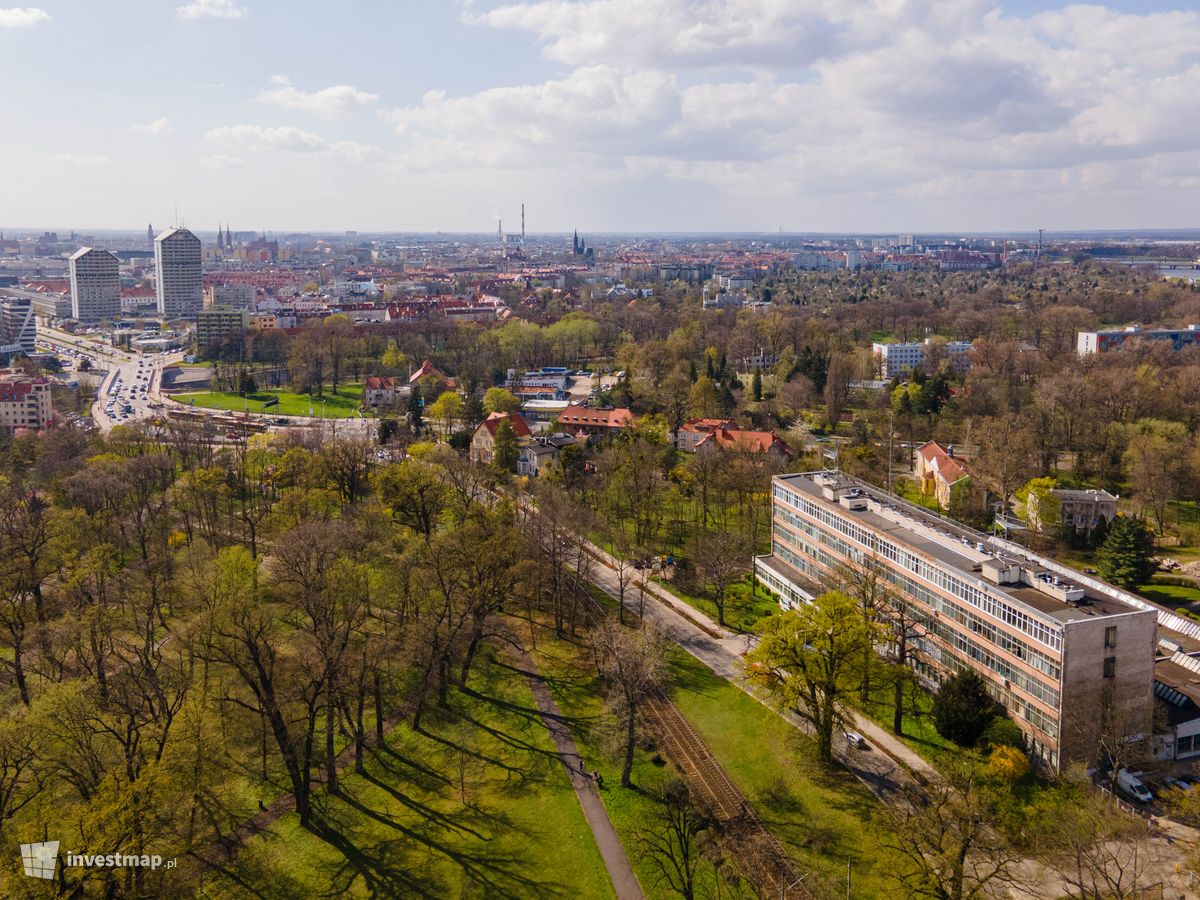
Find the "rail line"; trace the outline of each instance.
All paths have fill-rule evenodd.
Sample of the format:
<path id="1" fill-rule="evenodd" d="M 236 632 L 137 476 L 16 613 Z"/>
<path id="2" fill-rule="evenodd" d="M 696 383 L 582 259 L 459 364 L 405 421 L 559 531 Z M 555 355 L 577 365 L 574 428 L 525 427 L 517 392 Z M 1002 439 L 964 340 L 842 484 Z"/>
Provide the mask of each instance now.
<path id="1" fill-rule="evenodd" d="M 647 720 L 662 742 L 662 749 L 676 764 L 701 801 L 709 807 L 724 831 L 739 846 L 738 864 L 746 876 L 760 885 L 762 896 L 810 900 L 814 896 L 803 884 L 804 876 L 798 871 L 790 857 L 711 753 L 702 739 L 672 701 L 660 691 L 643 707 Z"/>

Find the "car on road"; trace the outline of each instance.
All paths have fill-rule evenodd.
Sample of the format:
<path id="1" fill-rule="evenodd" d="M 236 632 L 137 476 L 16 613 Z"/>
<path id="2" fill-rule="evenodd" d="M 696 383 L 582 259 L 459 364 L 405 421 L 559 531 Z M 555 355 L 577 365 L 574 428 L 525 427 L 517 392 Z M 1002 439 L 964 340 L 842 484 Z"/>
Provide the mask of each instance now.
<path id="1" fill-rule="evenodd" d="M 851 748 L 862 750 L 868 749 L 868 745 L 864 737 L 859 733 L 855 731 L 844 731 L 844 737 L 847 743 Z"/>

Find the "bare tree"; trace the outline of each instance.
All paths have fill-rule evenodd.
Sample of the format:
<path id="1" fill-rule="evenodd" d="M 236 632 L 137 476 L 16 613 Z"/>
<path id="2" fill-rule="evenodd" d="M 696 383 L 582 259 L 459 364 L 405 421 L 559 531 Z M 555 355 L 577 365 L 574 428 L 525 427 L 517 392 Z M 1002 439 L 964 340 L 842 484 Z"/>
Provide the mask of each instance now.
<path id="1" fill-rule="evenodd" d="M 639 714 L 643 704 L 662 690 L 667 670 L 666 658 L 668 643 L 654 630 L 645 624 L 633 628 L 605 619 L 594 628 L 591 635 L 591 642 L 599 673 L 606 686 L 609 705 L 619 719 L 623 735 L 624 755 L 621 780 L 622 787 L 630 787 Z"/>

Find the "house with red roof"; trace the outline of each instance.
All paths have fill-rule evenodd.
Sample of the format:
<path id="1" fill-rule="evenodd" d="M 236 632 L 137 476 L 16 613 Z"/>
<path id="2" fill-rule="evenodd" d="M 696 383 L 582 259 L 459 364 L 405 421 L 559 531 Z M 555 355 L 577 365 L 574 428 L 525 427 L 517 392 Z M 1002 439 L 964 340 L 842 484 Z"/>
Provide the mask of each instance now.
<path id="1" fill-rule="evenodd" d="M 428 399 L 436 399 L 437 394 L 449 390 L 455 390 L 457 386 L 456 379 L 447 376 L 435 367 L 427 358 L 422 362 L 421 366 L 410 374 L 408 381 L 409 386 L 420 383 L 424 396 Z"/>
<path id="2" fill-rule="evenodd" d="M 637 417 L 627 408 L 596 409 L 583 406 L 569 406 L 557 417 L 558 429 L 572 435 L 598 436 L 615 434 L 634 425 Z"/>
<path id="3" fill-rule="evenodd" d="M 393 406 L 396 401 L 396 387 L 394 378 L 385 376 L 370 376 L 365 379 L 362 406 L 366 409 L 376 409 Z"/>
<path id="4" fill-rule="evenodd" d="M 473 433 L 469 454 L 471 461 L 478 464 L 490 465 L 494 457 L 497 430 L 502 422 L 507 421 L 522 446 L 531 440 L 531 431 L 523 417 L 518 413 L 493 412 Z"/>
<path id="5" fill-rule="evenodd" d="M 23 429 L 42 429 L 48 425 L 53 415 L 51 403 L 51 384 L 45 377 L 29 377 L 19 370 L 0 370 L 0 430 L 10 434 Z"/>
<path id="6" fill-rule="evenodd" d="M 962 459 L 956 457 L 954 446 L 944 447 L 935 441 L 931 440 L 914 451 L 914 470 L 923 495 L 935 497 L 943 510 L 949 508 L 954 487 L 969 478 L 969 472 Z"/>
<path id="7" fill-rule="evenodd" d="M 755 431 L 743 430 L 734 420 L 716 419 L 691 419 L 679 428 L 675 434 L 676 447 L 682 452 L 703 452 L 714 450 L 771 454 L 783 459 L 789 459 L 794 455 L 791 447 L 772 431 Z"/>

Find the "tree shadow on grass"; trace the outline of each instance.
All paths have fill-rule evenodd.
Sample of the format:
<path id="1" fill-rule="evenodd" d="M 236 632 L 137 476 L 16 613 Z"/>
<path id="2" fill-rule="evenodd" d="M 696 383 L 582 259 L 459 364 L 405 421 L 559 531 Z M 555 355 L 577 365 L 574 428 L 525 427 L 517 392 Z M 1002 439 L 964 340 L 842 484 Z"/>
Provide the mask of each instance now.
<path id="1" fill-rule="evenodd" d="M 511 898 L 515 900 L 532 896 L 556 896 L 565 894 L 566 890 L 550 882 L 541 882 L 529 872 L 528 861 L 509 853 L 497 850 L 492 852 L 470 852 L 450 846 L 429 833 L 415 829 L 385 814 L 375 811 L 350 794 L 344 792 L 336 798 L 360 814 L 393 829 L 407 840 L 403 842 L 418 846 L 453 861 L 473 884 L 481 886 L 488 897 Z M 362 871 L 361 861 L 347 853 L 347 860 Z M 504 831 L 512 833 L 518 829 L 509 821 L 504 826 Z M 378 875 L 379 866 L 375 865 L 365 871 Z M 493 839 L 483 836 L 480 843 L 485 847 Z M 391 897 L 398 894 L 384 894 Z"/>

